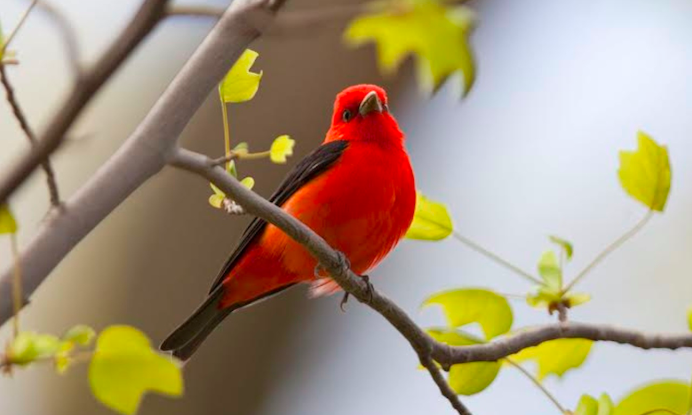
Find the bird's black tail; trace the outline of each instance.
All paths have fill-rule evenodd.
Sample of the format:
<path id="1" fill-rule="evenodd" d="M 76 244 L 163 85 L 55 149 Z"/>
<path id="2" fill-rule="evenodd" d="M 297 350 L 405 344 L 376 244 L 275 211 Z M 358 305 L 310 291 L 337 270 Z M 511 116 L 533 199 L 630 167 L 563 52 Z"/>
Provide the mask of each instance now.
<path id="1" fill-rule="evenodd" d="M 283 291 L 296 284 L 292 283 L 269 292 L 262 295 L 249 301 L 233 305 L 222 309 L 220 305 L 225 289 L 224 285 L 219 285 L 188 319 L 170 334 L 159 347 L 163 351 L 171 351 L 174 356 L 184 361 L 188 360 L 211 333 L 228 315 L 234 311 L 260 301 Z"/>
<path id="2" fill-rule="evenodd" d="M 222 309 L 220 307 L 220 302 L 223 296 L 223 287 L 221 286 L 214 290 L 208 297 L 187 320 L 171 333 L 164 341 L 159 348 L 163 351 L 171 351 L 174 356 L 184 361 L 189 359 L 206 338 L 224 318 L 238 307 L 233 307 Z"/>

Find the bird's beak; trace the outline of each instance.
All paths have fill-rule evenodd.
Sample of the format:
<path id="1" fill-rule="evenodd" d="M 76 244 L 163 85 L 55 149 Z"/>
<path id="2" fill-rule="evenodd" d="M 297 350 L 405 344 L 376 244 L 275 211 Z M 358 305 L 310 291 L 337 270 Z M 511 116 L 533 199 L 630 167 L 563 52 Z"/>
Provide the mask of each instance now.
<path id="1" fill-rule="evenodd" d="M 383 110 L 383 106 L 376 92 L 371 90 L 365 97 L 362 101 L 359 107 L 359 113 L 364 117 L 375 110 L 380 114 Z"/>

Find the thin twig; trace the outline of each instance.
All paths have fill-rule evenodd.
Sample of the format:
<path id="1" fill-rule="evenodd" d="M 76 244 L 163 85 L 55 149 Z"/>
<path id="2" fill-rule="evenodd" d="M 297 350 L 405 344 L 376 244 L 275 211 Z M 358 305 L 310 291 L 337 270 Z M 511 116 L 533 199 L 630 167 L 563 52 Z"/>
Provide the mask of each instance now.
<path id="1" fill-rule="evenodd" d="M 14 115 L 25 135 L 33 147 L 37 142 L 35 135 L 29 124 L 27 119 L 15 95 L 14 90 L 10 82 L 3 64 L 0 64 L 0 80 L 5 90 L 6 99 L 12 109 Z M 50 203 L 54 207 L 60 206 L 60 199 L 58 187 L 54 171 L 48 158 L 41 165 L 46 175 L 47 184 L 49 192 Z"/>
<path id="2" fill-rule="evenodd" d="M 168 0 L 145 0 L 137 13 L 124 30 L 92 69 L 83 74 L 79 82 L 75 85 L 71 94 L 61 106 L 59 111 L 49 123 L 47 131 L 38 138 L 38 143 L 31 152 L 21 159 L 0 182 L 0 204 L 6 203 L 8 196 L 13 193 L 50 154 L 61 145 L 66 133 L 94 95 L 139 44 L 153 29 L 163 16 Z"/>
<path id="3" fill-rule="evenodd" d="M 67 60 L 69 65 L 75 82 L 77 82 L 81 76 L 82 70 L 78 37 L 74 29 L 68 20 L 59 8 L 54 7 L 50 2 L 43 0 L 39 0 L 37 4 L 39 10 L 46 14 L 59 30 L 64 43 L 67 56 Z"/>
<path id="4" fill-rule="evenodd" d="M 564 408 L 553 394 L 534 376 L 518 363 L 509 358 L 503 359 L 509 364 L 514 367 L 518 370 L 525 376 L 557 407 L 561 414 L 565 414 L 566 412 L 565 408 Z"/>
<path id="5" fill-rule="evenodd" d="M 2 45 L 1 51 L 0 55 L 4 55 L 4 53 L 7 49 L 7 48 L 21 28 L 27 19 L 29 15 L 32 10 L 37 4 L 38 0 L 33 0 L 31 3 L 23 13 L 20 18 L 17 24 L 7 37 Z"/>
<path id="6" fill-rule="evenodd" d="M 511 263 L 489 250 L 483 247 L 457 232 L 453 232 L 452 235 L 455 239 L 464 244 L 475 251 L 519 275 L 535 284 L 543 285 L 543 281 L 534 276 L 530 273 Z"/>
<path id="7" fill-rule="evenodd" d="M 639 221 L 629 230 L 609 245 L 590 263 L 585 267 L 563 290 L 563 294 L 569 291 L 593 269 L 610 254 L 638 233 L 648 222 L 652 217 L 654 213 L 654 210 L 649 210 L 643 218 Z"/>
<path id="8" fill-rule="evenodd" d="M 461 415 L 471 415 L 471 413 L 460 400 L 458 396 L 450 386 L 442 374 L 439 368 L 431 358 L 429 356 L 421 358 L 421 363 L 427 370 L 438 387 L 441 393 L 450 403 L 455 410 Z"/>

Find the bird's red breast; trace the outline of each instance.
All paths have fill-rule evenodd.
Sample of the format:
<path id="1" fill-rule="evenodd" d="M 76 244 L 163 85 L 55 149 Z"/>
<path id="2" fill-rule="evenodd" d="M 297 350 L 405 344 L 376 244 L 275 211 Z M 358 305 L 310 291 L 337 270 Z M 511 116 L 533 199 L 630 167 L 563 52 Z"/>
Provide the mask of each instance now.
<path id="1" fill-rule="evenodd" d="M 404 147 L 404 137 L 388 108 L 386 93 L 375 85 L 359 85 L 347 89 L 337 96 L 332 123 L 322 146 L 335 142 L 343 143 L 337 158 L 323 171 L 296 190 L 281 204 L 282 208 L 305 224 L 321 236 L 334 248 L 344 253 L 350 261 L 352 269 L 357 274 L 367 273 L 390 252 L 406 232 L 413 218 L 416 200 L 414 178 L 409 159 Z M 314 275 L 316 260 L 301 246 L 273 225 L 267 225 L 248 246 L 223 279 L 224 293 L 220 306 L 224 308 L 251 301 L 284 286 L 298 282 L 313 282 L 312 294 L 319 295 L 334 292 L 338 287 L 328 279 L 317 281 Z"/>

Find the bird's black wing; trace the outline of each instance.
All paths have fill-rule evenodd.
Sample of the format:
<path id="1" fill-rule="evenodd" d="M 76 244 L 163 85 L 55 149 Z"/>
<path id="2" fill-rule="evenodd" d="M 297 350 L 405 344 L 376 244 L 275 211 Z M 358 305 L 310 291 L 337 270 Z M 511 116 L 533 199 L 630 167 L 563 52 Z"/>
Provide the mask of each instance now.
<path id="1" fill-rule="evenodd" d="M 316 177 L 327 170 L 337 161 L 348 145 L 348 141 L 340 140 L 335 140 L 320 146 L 302 160 L 294 167 L 268 201 L 280 206 L 286 202 L 297 190 Z M 267 223 L 259 218 L 254 218 L 246 229 L 239 244 L 221 269 L 210 290 L 210 294 L 219 286 L 225 277 L 245 251 L 261 233 Z"/>

